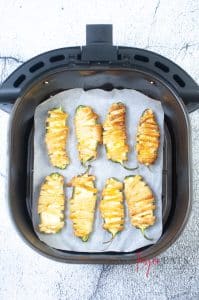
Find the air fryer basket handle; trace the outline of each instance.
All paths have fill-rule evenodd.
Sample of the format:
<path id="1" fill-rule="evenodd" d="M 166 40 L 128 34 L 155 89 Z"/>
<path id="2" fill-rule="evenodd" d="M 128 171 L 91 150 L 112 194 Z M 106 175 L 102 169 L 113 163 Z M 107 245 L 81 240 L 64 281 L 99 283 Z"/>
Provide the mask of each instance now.
<path id="1" fill-rule="evenodd" d="M 104 44 L 108 44 L 112 45 L 113 41 L 112 36 L 112 25 L 110 24 L 90 24 L 86 25 L 86 45 L 96 44 L 100 43 Z"/>
<path id="2" fill-rule="evenodd" d="M 9 113 L 11 110 L 12 106 L 16 100 L 19 96 L 21 92 L 21 89 L 19 88 L 0 88 L 0 109 L 1 109 Z"/>
<path id="3" fill-rule="evenodd" d="M 88 24 L 90 25 L 86 25 L 86 46 L 82 46 L 82 61 L 93 62 L 100 62 L 117 61 L 117 47 L 112 44 L 113 43 L 112 32 L 112 25 L 110 24 L 98 24 L 94 25 L 92 24 Z"/>
<path id="4" fill-rule="evenodd" d="M 181 92 L 180 95 L 183 100 L 183 101 L 186 106 L 189 113 L 190 113 L 198 109 L 199 109 L 199 88 L 195 88 L 191 89 L 186 89 Z"/>
<path id="5" fill-rule="evenodd" d="M 21 90 L 20 88 L 9 88 L 3 89 L 5 88 L 0 88 L 0 104 L 3 103 L 7 103 L 14 104 L 15 100 L 17 99 L 20 94 Z"/>

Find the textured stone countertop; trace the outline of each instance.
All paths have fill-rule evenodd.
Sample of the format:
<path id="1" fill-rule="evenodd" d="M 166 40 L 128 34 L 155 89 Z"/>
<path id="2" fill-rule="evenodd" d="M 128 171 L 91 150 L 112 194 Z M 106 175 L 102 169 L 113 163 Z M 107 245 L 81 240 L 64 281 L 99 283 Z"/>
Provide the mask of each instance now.
<path id="1" fill-rule="evenodd" d="M 7 145 L 9 114 L 0 110 L 0 256 L 0 300 L 28 300 L 101 299 L 177 299 L 182 300 L 199 299 L 199 176 L 199 110 L 190 115 L 192 131 L 193 158 L 193 209 L 188 223 L 182 235 L 172 247 L 159 257 L 160 263 L 156 266 L 152 266 L 148 277 L 146 277 L 146 265 L 139 266 L 138 273 L 135 265 L 74 265 L 57 263 L 40 256 L 23 243 L 16 232 L 10 220 L 7 209 L 6 185 L 7 181 Z M 85 23 L 112 23 L 114 27 L 114 43 L 118 45 L 133 46 L 148 49 L 161 54 L 176 62 L 183 68 L 199 83 L 199 0 L 142 0 L 138 1 L 118 0 L 53 1 L 49 0 L 42 1 L 36 0 L 0 0 L 0 83 L 4 80 L 10 73 L 24 62 L 37 54 L 56 48 L 85 44 Z"/>

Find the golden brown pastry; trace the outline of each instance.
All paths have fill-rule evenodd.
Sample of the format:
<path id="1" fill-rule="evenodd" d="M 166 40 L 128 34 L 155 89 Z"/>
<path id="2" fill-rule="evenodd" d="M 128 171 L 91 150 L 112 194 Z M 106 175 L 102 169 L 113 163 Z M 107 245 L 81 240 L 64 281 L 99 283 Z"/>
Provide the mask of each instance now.
<path id="1" fill-rule="evenodd" d="M 131 224 L 142 231 L 144 237 L 148 239 L 144 233 L 147 228 L 155 223 L 155 217 L 153 213 L 156 208 L 156 207 L 154 203 L 155 201 L 154 196 L 150 188 L 146 183 L 141 176 L 137 175 L 133 176 L 134 175 L 130 176 L 127 176 L 124 181 L 124 189 L 125 197 L 127 201 L 128 208 L 131 221 Z"/>
<path id="2" fill-rule="evenodd" d="M 118 180 L 114 178 L 110 178 L 106 180 L 106 183 L 102 193 L 102 199 L 100 203 L 100 209 L 101 215 L 104 221 L 103 228 L 108 231 L 112 234 L 112 238 L 114 238 L 117 233 L 123 230 L 124 226 L 124 213 L 123 194 L 122 192 L 123 188 L 123 184 Z"/>
<path id="3" fill-rule="evenodd" d="M 40 221 L 39 228 L 40 231 L 46 233 L 57 233 L 63 228 L 64 224 L 64 208 L 65 204 L 64 187 L 64 180 L 63 176 L 57 173 L 53 173 L 46 177 L 42 185 L 41 186 L 40 193 L 38 201 L 38 213 L 40 217 Z"/>
<path id="4" fill-rule="evenodd" d="M 91 232 L 93 227 L 95 208 L 97 196 L 97 190 L 95 187 L 95 176 L 91 175 L 87 172 L 82 175 L 75 176 L 68 185 L 73 187 L 73 191 L 72 196 L 70 200 L 70 218 L 73 223 L 73 227 L 75 236 L 80 237 L 83 241 L 87 241 Z"/>
<path id="5" fill-rule="evenodd" d="M 122 103 L 114 103 L 110 107 L 105 121 L 103 125 L 103 144 L 105 145 L 107 157 L 108 159 L 118 163 L 122 164 L 128 159 L 127 156 L 129 151 L 129 147 L 127 143 L 127 138 L 125 121 L 126 111 L 125 105 Z"/>
<path id="6" fill-rule="evenodd" d="M 136 146 L 137 158 L 139 162 L 148 166 L 152 164 L 156 161 L 158 154 L 158 150 L 160 143 L 160 131 L 154 114 L 152 110 L 150 109 L 146 109 L 140 119 L 138 128 L 137 133 L 136 142 Z"/>
<path id="7" fill-rule="evenodd" d="M 48 116 L 46 120 L 46 129 L 45 140 L 48 152 L 48 153 L 52 166 L 62 169 L 65 169 L 66 167 L 69 163 L 69 159 L 66 150 L 66 146 L 69 130 L 67 125 L 66 127 L 66 121 L 68 117 L 67 113 L 66 113 L 60 108 L 56 108 L 48 111 Z"/>
<path id="8" fill-rule="evenodd" d="M 102 128 L 101 124 L 98 123 L 98 115 L 93 111 L 91 107 L 81 105 L 76 109 L 75 118 L 75 125 L 76 135 L 78 143 L 78 146 L 79 158 L 82 164 L 85 165 L 88 161 L 95 160 L 97 156 L 97 148 L 98 144 L 102 142 Z"/>

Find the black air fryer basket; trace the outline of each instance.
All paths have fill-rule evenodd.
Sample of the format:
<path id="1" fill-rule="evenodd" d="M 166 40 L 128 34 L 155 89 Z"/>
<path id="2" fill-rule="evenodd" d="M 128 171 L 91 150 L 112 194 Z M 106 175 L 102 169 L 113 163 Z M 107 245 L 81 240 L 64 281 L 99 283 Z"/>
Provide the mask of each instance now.
<path id="1" fill-rule="evenodd" d="M 5 103 L 3 109 L 7 103 L 14 104 L 11 116 L 9 138 L 9 182 L 8 186 L 9 200 L 9 205 L 11 216 L 18 231 L 25 241 L 36 251 L 55 260 L 70 263 L 135 263 L 137 258 L 136 252 L 120 253 L 109 252 L 103 253 L 84 253 L 58 250 L 50 247 L 41 242 L 34 232 L 30 216 L 32 185 L 33 151 L 33 118 L 36 107 L 52 95 L 67 89 L 80 88 L 87 90 L 97 88 L 107 90 L 128 88 L 137 90 L 155 99 L 161 100 L 165 115 L 164 167 L 163 172 L 163 234 L 156 244 L 138 250 L 143 258 L 151 258 L 163 252 L 179 237 L 187 222 L 191 207 L 191 160 L 189 112 L 196 110 L 199 106 L 199 87 L 190 76 L 177 65 L 165 58 L 155 53 L 136 48 L 116 46 L 112 46 L 112 25 L 87 25 L 86 46 L 57 49 L 40 55 L 28 61 L 11 74 L 2 85 L 0 91 L 0 102 Z"/>

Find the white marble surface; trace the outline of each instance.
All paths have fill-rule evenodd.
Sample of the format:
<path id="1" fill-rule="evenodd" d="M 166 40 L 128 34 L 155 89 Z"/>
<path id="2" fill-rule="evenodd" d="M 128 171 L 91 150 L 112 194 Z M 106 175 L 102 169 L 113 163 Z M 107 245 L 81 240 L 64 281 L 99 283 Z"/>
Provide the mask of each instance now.
<path id="1" fill-rule="evenodd" d="M 187 226 L 180 238 L 172 247 L 159 257 L 160 262 L 157 266 L 153 266 L 147 279 L 145 274 L 146 266 L 141 266 L 137 273 L 135 266 L 131 265 L 120 266 L 80 265 L 74 265 L 62 264 L 51 261 L 37 254 L 27 247 L 18 236 L 10 221 L 7 209 L 6 187 L 7 179 L 7 143 L 9 115 L 4 112 L 0 111 L 0 252 L 0 300 L 7 300 L 27 300 L 101 299 L 187 299 L 199 299 L 199 198 L 199 110 L 190 115 L 192 130 L 193 156 L 193 209 Z M 85 44 L 85 23 L 112 23 L 114 27 L 114 44 L 133 46 L 152 50 L 172 59 L 182 67 L 199 83 L 199 0 L 141 0 L 137 1 L 123 0 L 87 0 L 81 1 L 25 0 L 0 0 L 0 82 L 24 61 L 44 51 L 65 46 Z"/>

